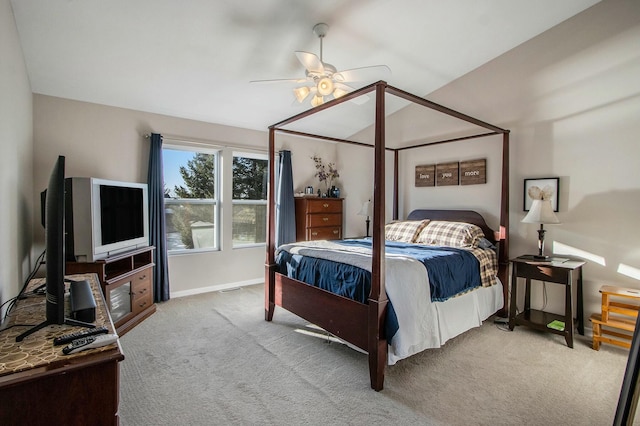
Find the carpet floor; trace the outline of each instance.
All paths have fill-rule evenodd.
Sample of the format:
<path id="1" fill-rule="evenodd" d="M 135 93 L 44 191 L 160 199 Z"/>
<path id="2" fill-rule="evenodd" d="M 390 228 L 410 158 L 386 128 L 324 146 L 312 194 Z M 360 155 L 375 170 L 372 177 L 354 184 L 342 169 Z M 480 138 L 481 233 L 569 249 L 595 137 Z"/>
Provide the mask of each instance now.
<path id="1" fill-rule="evenodd" d="M 288 424 L 305 425 L 341 424 L 346 425 L 398 424 L 445 425 L 612 425 L 628 354 L 627 350 L 607 345 L 594 352 L 589 338 L 577 336 L 573 349 L 568 348 L 561 336 L 518 327 L 512 332 L 490 321 L 453 339 L 440 349 L 427 350 L 387 368 L 383 392 L 370 390 L 367 356 L 329 339 L 325 333 L 285 310 L 277 307 L 272 323 L 264 320 L 263 285 L 255 285 L 232 291 L 210 293 L 171 300 L 157 305 L 157 312 L 121 338 L 125 358 L 120 369 L 120 424 L 125 426 L 142 425 Z"/>

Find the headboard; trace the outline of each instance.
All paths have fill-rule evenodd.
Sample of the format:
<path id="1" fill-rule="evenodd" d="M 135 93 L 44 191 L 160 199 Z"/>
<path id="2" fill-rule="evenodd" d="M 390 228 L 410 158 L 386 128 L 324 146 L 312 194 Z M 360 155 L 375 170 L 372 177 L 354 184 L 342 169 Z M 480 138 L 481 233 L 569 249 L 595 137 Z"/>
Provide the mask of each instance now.
<path id="1" fill-rule="evenodd" d="M 413 211 L 408 215 L 407 220 L 419 220 L 426 219 L 442 221 L 461 222 L 474 224 L 481 228 L 488 240 L 495 244 L 496 242 L 495 232 L 487 225 L 483 217 L 477 212 L 469 210 L 440 210 L 418 209 Z"/>

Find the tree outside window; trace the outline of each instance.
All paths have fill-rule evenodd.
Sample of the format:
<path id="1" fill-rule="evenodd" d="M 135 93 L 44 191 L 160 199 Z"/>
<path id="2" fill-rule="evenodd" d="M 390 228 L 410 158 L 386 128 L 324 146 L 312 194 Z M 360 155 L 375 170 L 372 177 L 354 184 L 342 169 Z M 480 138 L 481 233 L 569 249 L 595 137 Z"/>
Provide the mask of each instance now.
<path id="1" fill-rule="evenodd" d="M 232 238 L 234 247 L 259 244 L 263 244 L 266 240 L 266 222 L 268 167 L 267 156 L 262 154 L 242 153 L 235 152 L 233 159 L 233 221 Z"/>
<path id="2" fill-rule="evenodd" d="M 165 182 L 165 203 L 167 247 L 169 251 L 217 249 L 219 237 L 217 230 L 218 210 L 217 189 L 216 191 L 218 153 L 197 152 L 164 148 L 163 155 Z"/>

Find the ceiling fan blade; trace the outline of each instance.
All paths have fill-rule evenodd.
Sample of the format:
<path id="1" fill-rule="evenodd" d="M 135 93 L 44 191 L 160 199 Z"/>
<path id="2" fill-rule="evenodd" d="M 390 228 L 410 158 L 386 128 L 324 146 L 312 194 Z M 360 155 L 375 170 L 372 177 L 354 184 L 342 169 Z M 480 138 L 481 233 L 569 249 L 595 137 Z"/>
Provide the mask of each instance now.
<path id="1" fill-rule="evenodd" d="M 308 72 L 312 73 L 325 74 L 324 66 L 321 60 L 314 54 L 308 52 L 300 51 L 294 51 L 298 59 L 307 70 Z"/>
<path id="2" fill-rule="evenodd" d="M 257 80 L 253 80 L 249 82 L 251 83 L 303 83 L 308 82 L 306 78 L 301 79 L 299 78 L 293 78 L 291 79 L 275 79 Z"/>
<path id="3" fill-rule="evenodd" d="M 385 65 L 377 65 L 375 66 L 370 66 L 350 69 L 348 70 L 339 71 L 333 74 L 333 78 L 338 82 L 361 81 L 374 81 L 384 79 L 391 75 L 391 69 Z"/>

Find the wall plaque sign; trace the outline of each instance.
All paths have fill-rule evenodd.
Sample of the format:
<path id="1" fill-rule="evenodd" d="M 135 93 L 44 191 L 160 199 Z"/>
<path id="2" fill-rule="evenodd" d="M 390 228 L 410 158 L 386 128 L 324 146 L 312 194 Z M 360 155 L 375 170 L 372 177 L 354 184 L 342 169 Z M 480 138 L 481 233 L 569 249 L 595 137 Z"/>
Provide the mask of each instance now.
<path id="1" fill-rule="evenodd" d="M 486 184 L 486 159 L 479 159 L 475 160 L 464 161 L 460 162 L 460 184 L 463 185 Z"/>
<path id="2" fill-rule="evenodd" d="M 419 165 L 415 167 L 415 187 L 427 187 L 435 185 L 435 167 L 437 167 L 433 164 L 431 165 Z"/>
<path id="3" fill-rule="evenodd" d="M 459 181 L 459 162 L 449 162 L 451 163 L 436 164 L 436 186 L 445 186 L 458 185 Z"/>

